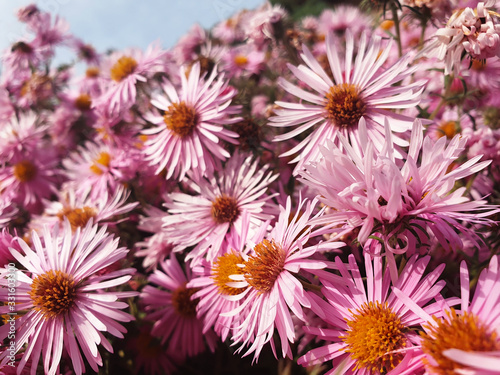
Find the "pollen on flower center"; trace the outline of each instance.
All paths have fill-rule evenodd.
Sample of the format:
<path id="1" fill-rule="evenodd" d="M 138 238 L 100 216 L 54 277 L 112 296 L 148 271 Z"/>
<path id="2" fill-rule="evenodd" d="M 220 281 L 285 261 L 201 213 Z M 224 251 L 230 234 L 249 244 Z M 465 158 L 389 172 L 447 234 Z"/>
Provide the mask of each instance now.
<path id="1" fill-rule="evenodd" d="M 356 362 L 356 368 L 364 368 L 382 374 L 386 373 L 397 366 L 403 356 L 391 352 L 395 350 L 400 349 L 406 345 L 404 332 L 405 326 L 402 324 L 400 319 L 388 306 L 377 301 L 377 302 L 364 303 L 347 323 L 349 329 L 342 338 L 347 345 L 346 350 Z"/>
<path id="2" fill-rule="evenodd" d="M 77 296 L 77 291 L 76 284 L 71 276 L 63 272 L 50 270 L 46 273 L 38 276 L 33 280 L 29 294 L 33 302 L 34 307 L 38 310 L 42 312 L 45 318 L 54 318 L 69 311 L 74 304 Z"/>
<path id="3" fill-rule="evenodd" d="M 65 216 L 71 225 L 72 229 L 74 230 L 79 227 L 85 227 L 89 220 L 96 217 L 96 212 L 93 208 L 86 206 L 82 208 L 77 208 L 73 209 L 69 208 L 64 209 L 57 214 L 57 217 L 62 221 Z"/>
<path id="4" fill-rule="evenodd" d="M 459 316 L 454 309 L 448 311 L 446 319 L 436 320 L 437 326 L 428 325 L 428 333 L 421 333 L 422 339 L 422 348 L 423 352 L 434 359 L 437 365 L 429 363 L 424 357 L 424 363 L 431 369 L 433 374 L 444 375 L 448 375 L 457 374 L 455 370 L 465 367 L 442 355 L 443 351 L 451 348 L 458 349 L 465 351 L 472 351 L 487 352 L 500 350 L 496 334 L 491 328 L 479 321 L 475 315 L 465 312 Z"/>
<path id="5" fill-rule="evenodd" d="M 192 133 L 198 124 L 199 117 L 194 108 L 188 106 L 183 102 L 178 103 L 172 103 L 165 112 L 164 117 L 164 121 L 168 129 L 178 136 L 182 138 L 186 137 L 192 134 Z"/>
<path id="6" fill-rule="evenodd" d="M 285 251 L 273 241 L 269 241 L 265 239 L 254 247 L 255 255 L 249 257 L 248 261 L 244 263 L 245 278 L 249 285 L 253 287 L 262 293 L 269 292 L 280 274 L 284 268 L 286 257 Z"/>
<path id="7" fill-rule="evenodd" d="M 366 105 L 362 98 L 360 97 L 358 87 L 352 84 L 344 83 L 343 84 L 332 86 L 326 96 L 326 118 L 332 122 L 334 126 L 341 128 L 349 128 L 357 126 L 360 119 L 366 112 Z"/>
<path id="8" fill-rule="evenodd" d="M 119 82 L 134 72 L 138 64 L 134 58 L 128 56 L 124 56 L 119 58 L 117 62 L 113 65 L 110 71 L 110 75 L 112 80 Z"/>
<path id="9" fill-rule="evenodd" d="M 213 201 L 211 210 L 211 214 L 214 220 L 217 224 L 230 223 L 234 222 L 240 214 L 240 210 L 236 199 L 225 195 L 223 195 L 218 197 Z"/>
<path id="10" fill-rule="evenodd" d="M 228 286 L 227 283 L 235 281 L 229 278 L 230 275 L 244 274 L 244 270 L 237 264 L 243 264 L 244 261 L 241 255 L 231 252 L 223 255 L 218 258 L 212 267 L 212 277 L 214 281 L 218 288 L 220 294 L 225 295 L 236 295 L 241 293 L 244 289 L 242 288 L 236 288 Z"/>
<path id="11" fill-rule="evenodd" d="M 94 163 L 90 166 L 90 170 L 96 174 L 100 175 L 104 172 L 102 167 L 109 168 L 110 164 L 111 158 L 110 154 L 106 152 L 101 152 L 98 157 L 94 161 Z"/>
<path id="12" fill-rule="evenodd" d="M 14 177 L 18 180 L 22 182 L 27 182 L 33 180 L 37 173 L 37 169 L 35 165 L 31 162 L 27 160 L 24 160 L 14 165 L 13 170 Z"/>
<path id="13" fill-rule="evenodd" d="M 242 68 L 246 66 L 248 62 L 248 58 L 246 56 L 242 55 L 236 55 L 234 58 L 234 62 L 238 67 Z"/>
<path id="14" fill-rule="evenodd" d="M 456 122 L 454 121 L 446 121 L 440 125 L 438 129 L 439 129 L 440 136 L 445 136 L 449 139 L 451 139 L 457 134 L 456 127 Z"/>
<path id="15" fill-rule="evenodd" d="M 188 288 L 184 285 L 180 286 L 180 287 L 173 291 L 172 296 L 172 304 L 176 312 L 180 315 L 187 318 L 192 318 L 196 317 L 196 307 L 198 303 L 199 299 L 193 300 L 190 297 L 200 289 L 196 288 Z"/>

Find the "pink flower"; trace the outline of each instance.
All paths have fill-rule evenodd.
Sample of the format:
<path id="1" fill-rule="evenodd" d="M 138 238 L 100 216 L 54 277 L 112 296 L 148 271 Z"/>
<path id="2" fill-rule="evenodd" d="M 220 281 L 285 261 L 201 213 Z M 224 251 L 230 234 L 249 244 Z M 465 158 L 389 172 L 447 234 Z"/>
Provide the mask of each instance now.
<path id="1" fill-rule="evenodd" d="M 415 374 L 423 365 L 414 354 L 419 337 L 413 328 L 423 321 L 419 316 L 407 308 L 391 290 L 391 282 L 390 273 L 387 266 L 383 267 L 383 258 L 376 254 L 372 260 L 369 254 L 365 252 L 366 285 L 353 255 L 349 256 L 348 264 L 344 264 L 336 257 L 334 268 L 339 271 L 340 275 L 323 271 L 316 271 L 323 285 L 322 296 L 307 291 L 313 312 L 329 325 L 325 328 L 309 326 L 303 328 L 306 333 L 314 334 L 327 344 L 311 350 L 298 360 L 299 364 L 310 366 L 332 360 L 334 368 L 328 374 L 374 374 L 388 373 L 392 375 L 399 374 Z M 414 304 L 434 313 L 440 309 L 434 305 L 426 306 L 439 292 L 445 285 L 445 281 L 436 281 L 444 268 L 444 263 L 423 277 L 430 256 L 418 259 L 415 255 L 410 259 L 397 279 L 392 281 L 392 286 L 404 290 Z"/>
<path id="2" fill-rule="evenodd" d="M 148 278 L 148 282 L 158 286 L 146 285 L 141 294 L 141 300 L 147 313 L 146 319 L 155 322 L 151 331 L 152 335 L 161 338 L 162 345 L 168 341 L 168 350 L 182 358 L 186 356 L 190 357 L 202 353 L 205 349 L 205 342 L 214 352 L 216 335 L 211 331 L 203 333 L 203 322 L 196 317 L 196 310 L 197 300 L 192 299 L 193 294 L 198 290 L 185 286 L 192 278 L 190 269 L 186 267 L 186 275 L 174 255 L 160 264 L 163 271 L 157 270 Z"/>
<path id="3" fill-rule="evenodd" d="M 193 170 L 200 175 L 212 170 L 222 161 L 231 155 L 223 148 L 220 140 L 235 144 L 237 134 L 224 128 L 224 126 L 238 122 L 240 118 L 227 116 L 237 112 L 237 108 L 230 106 L 231 100 L 236 93 L 234 89 L 228 88 L 228 83 L 224 82 L 222 74 L 216 81 L 217 70 L 213 69 L 212 74 L 208 77 L 200 76 L 200 66 L 197 62 L 192 68 L 187 79 L 185 67 L 181 67 L 182 88 L 180 94 L 169 81 L 165 81 L 163 86 L 166 96 L 159 96 L 151 103 L 156 107 L 161 110 L 163 114 L 150 114 L 147 120 L 158 126 L 143 131 L 144 134 L 151 136 L 146 142 L 144 151 L 149 162 L 156 167 L 157 174 L 166 169 L 166 179 L 172 177 L 182 179 L 189 170 Z"/>
<path id="4" fill-rule="evenodd" d="M 25 255 L 11 248 L 12 255 L 27 270 L 2 269 L 1 290 L 2 300 L 7 301 L 8 286 L 7 274 L 14 272 L 17 281 L 15 307 L 7 305 L 0 307 L 0 313 L 25 311 L 16 318 L 16 333 L 15 350 L 19 351 L 27 343 L 21 362 L 16 364 L 18 374 L 22 371 L 27 361 L 31 360 L 31 373 L 35 374 L 41 355 L 45 374 L 57 374 L 63 350 L 68 353 L 73 365 L 74 372 L 79 375 L 86 369 L 82 355 L 95 373 L 102 364 L 102 358 L 97 347 L 101 343 L 107 351 L 112 351 L 112 347 L 102 332 L 121 338 L 126 330 L 119 322 L 130 322 L 134 317 L 122 311 L 128 304 L 117 300 L 135 296 L 137 292 L 114 292 L 106 289 L 121 285 L 129 280 L 134 270 L 130 268 L 122 269 L 97 276 L 96 273 L 124 258 L 129 250 L 118 248 L 118 240 L 107 234 L 104 227 L 97 231 L 97 226 L 90 223 L 84 229 L 73 232 L 67 220 L 62 231 L 56 228 L 52 233 L 45 229 L 42 240 L 34 231 L 32 235 L 34 249 L 30 248 L 23 240 L 17 240 Z M 6 338 L 9 332 L 9 325 L 5 324 L 0 329 L 0 339 Z M 7 350 L 0 355 L 1 365 L 5 365 L 9 360 Z"/>
<path id="5" fill-rule="evenodd" d="M 253 156 L 236 153 L 227 162 L 225 168 L 216 174 L 209 173 L 206 178 L 195 178 L 186 181 L 197 195 L 190 195 L 182 193 L 173 193 L 168 196 L 171 201 L 164 204 L 170 214 L 163 217 L 163 230 L 172 242 L 178 245 L 175 250 L 182 250 L 191 246 L 195 246 L 188 254 L 187 259 L 192 259 L 195 265 L 204 257 L 210 262 L 227 251 L 227 236 L 236 234 L 240 235 L 249 229 L 243 226 L 243 211 L 249 215 L 249 222 L 250 230 L 254 231 L 263 224 L 265 220 L 271 220 L 276 210 L 268 201 L 273 197 L 267 191 L 268 185 L 278 177 L 268 171 L 268 165 L 259 167 L 258 160 L 253 160 Z"/>
<path id="6" fill-rule="evenodd" d="M 450 171 L 449 167 L 463 152 L 467 139 L 457 134 L 446 146 L 447 139 L 443 137 L 434 142 L 428 137 L 423 138 L 423 128 L 417 119 L 413 126 L 407 158 L 403 164 L 395 159 L 394 142 L 389 126 L 386 121 L 386 138 L 381 152 L 375 152 L 375 146 L 362 119 L 359 126 L 359 137 L 363 151 L 361 154 L 348 144 L 348 140 L 340 136 L 343 151 L 331 142 L 321 151 L 325 159 L 308 165 L 302 175 L 304 182 L 316 190 L 325 204 L 333 209 L 314 223 L 341 225 L 361 228 L 357 239 L 363 244 L 372 233 L 383 239 L 387 255 L 409 251 L 414 253 L 418 243 L 428 245 L 429 234 L 433 233 L 444 248 L 456 250 L 462 247 L 462 238 L 467 238 L 477 245 L 480 240 L 474 230 L 464 224 L 488 224 L 493 222 L 487 218 L 498 211 L 498 207 L 489 205 L 483 200 L 470 200 L 466 195 L 466 186 L 456 188 L 456 182 L 485 168 L 490 161 L 478 162 L 481 156 L 477 156 Z"/>
<path id="7" fill-rule="evenodd" d="M 235 282 L 225 283 L 228 287 L 241 289 L 241 293 L 230 296 L 232 301 L 240 301 L 240 305 L 232 311 L 222 315 L 229 317 L 239 315 L 241 323 L 235 327 L 232 338 L 234 345 L 240 344 L 239 352 L 246 346 L 250 346 L 244 355 L 254 353 L 254 360 L 258 359 L 263 346 L 269 342 L 276 356 L 275 344 L 273 338 L 276 329 L 281 342 L 282 356 L 292 357 L 290 343 L 295 341 L 295 329 L 292 320 L 292 314 L 302 321 L 306 320 L 302 307 L 310 308 L 311 304 L 300 281 L 295 275 L 301 270 L 314 270 L 326 267 L 326 263 L 310 258 L 318 249 L 336 249 L 344 244 L 337 242 L 315 244 L 307 241 L 323 233 L 322 229 L 313 230 L 308 223 L 317 201 L 309 202 L 301 201 L 293 214 L 290 197 L 284 209 L 282 206 L 278 221 L 269 235 L 255 246 L 249 254 L 239 253 L 244 261 L 239 267 L 241 271 L 228 277 Z"/>
<path id="8" fill-rule="evenodd" d="M 399 288 L 394 290 L 400 300 L 415 314 L 420 317 L 420 324 L 424 330 L 421 334 L 418 344 L 421 348 L 421 357 L 428 373 L 449 373 L 453 372 L 458 374 L 483 375 L 498 373 L 500 362 L 500 340 L 498 336 L 498 328 L 500 324 L 500 269 L 498 256 L 493 256 L 490 261 L 489 266 L 481 272 L 471 302 L 470 293 L 469 275 L 465 261 L 460 264 L 460 286 L 461 296 L 459 300 L 460 306 L 459 312 L 449 307 L 453 303 L 441 304 L 441 311 L 438 316 L 434 316 L 431 312 L 423 310 L 403 291 Z"/>
<path id="9" fill-rule="evenodd" d="M 136 100 L 137 91 L 136 86 L 139 82 L 146 82 L 149 77 L 154 73 L 160 70 L 163 63 L 163 58 L 166 52 L 161 50 L 159 44 L 153 44 L 148 47 L 144 53 L 140 50 L 136 49 L 132 49 L 122 52 L 114 53 L 103 65 L 107 68 L 105 71 L 108 79 L 105 90 L 102 95 L 96 101 L 95 107 L 102 107 L 110 112 L 118 111 L 119 112 L 132 106 Z"/>
<path id="10" fill-rule="evenodd" d="M 278 127 L 299 126 L 292 131 L 275 137 L 275 142 L 291 139 L 311 129 L 313 130 L 296 146 L 280 156 L 288 156 L 299 153 L 291 162 L 298 162 L 294 172 L 296 175 L 307 162 L 319 159 L 319 147 L 329 139 L 338 143 L 338 135 L 342 134 L 356 148 L 360 148 L 358 125 L 361 116 L 365 118 L 370 140 L 374 139 L 374 144 L 377 150 L 381 150 L 384 136 L 384 118 L 390 117 L 391 131 L 400 133 L 410 129 L 413 118 L 394 113 L 390 109 L 410 108 L 419 104 L 423 82 L 395 85 L 409 77 L 418 68 L 408 67 L 409 57 L 404 57 L 391 66 L 384 70 L 382 66 L 390 55 L 390 46 L 384 48 L 381 44 L 381 38 L 377 36 L 368 41 L 367 33 L 363 33 L 354 58 L 354 39 L 352 33 L 346 32 L 346 53 L 345 62 L 341 63 L 333 34 L 328 34 L 326 42 L 328 60 L 333 76 L 333 81 L 304 44 L 301 56 L 307 66 L 301 65 L 297 67 L 289 65 L 291 71 L 301 83 L 311 87 L 316 93 L 305 90 L 281 78 L 278 81 L 284 90 L 300 99 L 301 103 L 275 102 L 282 108 L 275 111 L 277 116 L 270 118 L 270 125 Z M 395 142 L 400 145 L 406 144 L 401 138 L 395 137 Z"/>

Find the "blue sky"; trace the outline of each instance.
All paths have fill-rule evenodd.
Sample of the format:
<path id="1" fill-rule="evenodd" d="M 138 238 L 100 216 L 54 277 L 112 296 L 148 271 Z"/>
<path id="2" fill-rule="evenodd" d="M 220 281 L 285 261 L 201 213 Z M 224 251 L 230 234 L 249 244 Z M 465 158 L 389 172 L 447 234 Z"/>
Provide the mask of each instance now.
<path id="1" fill-rule="evenodd" d="M 103 52 L 110 48 L 121 49 L 128 47 L 139 47 L 144 48 L 152 42 L 159 40 L 164 48 L 170 48 L 194 23 L 198 23 L 205 28 L 209 28 L 218 22 L 227 18 L 241 9 L 252 9 L 262 4 L 265 0 L 41 0 L 35 1 L 13 0 L 0 0 L 0 47 L 2 51 L 25 34 L 24 26 L 17 21 L 15 13 L 18 8 L 34 2 L 42 9 L 58 14 L 69 22 L 72 33 L 86 42 L 93 44 L 97 50 Z"/>

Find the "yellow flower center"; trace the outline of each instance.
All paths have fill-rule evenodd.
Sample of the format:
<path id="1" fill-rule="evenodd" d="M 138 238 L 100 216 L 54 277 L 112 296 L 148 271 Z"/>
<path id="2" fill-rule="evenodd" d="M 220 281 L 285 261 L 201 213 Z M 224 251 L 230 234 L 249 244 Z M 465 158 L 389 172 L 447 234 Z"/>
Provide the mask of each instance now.
<path id="1" fill-rule="evenodd" d="M 394 25 L 394 21 L 389 19 L 381 22 L 380 26 L 382 30 L 387 31 L 391 29 Z"/>
<path id="2" fill-rule="evenodd" d="M 213 265 L 211 271 L 214 282 L 217 286 L 220 294 L 225 295 L 235 295 L 239 294 L 244 291 L 244 288 L 236 288 L 228 286 L 225 284 L 235 281 L 229 278 L 230 275 L 244 274 L 244 270 L 237 264 L 243 264 L 244 261 L 241 255 L 231 252 L 223 255 L 219 257 Z"/>
<path id="3" fill-rule="evenodd" d="M 85 227 L 89 220 L 96 217 L 96 212 L 93 208 L 86 206 L 82 208 L 77 208 L 73 209 L 67 208 L 58 213 L 57 217 L 62 221 L 65 216 L 71 225 L 72 229 L 74 230 L 79 227 Z"/>
<path id="4" fill-rule="evenodd" d="M 214 220 L 217 224 L 230 223 L 237 219 L 240 213 L 239 207 L 236 199 L 228 196 L 223 195 L 218 197 L 213 201 L 211 211 L 212 216 Z"/>
<path id="5" fill-rule="evenodd" d="M 234 58 L 234 62 L 238 67 L 243 68 L 247 65 L 248 61 L 248 59 L 246 56 L 242 55 L 236 55 Z"/>
<path id="6" fill-rule="evenodd" d="M 89 78 L 95 78 L 99 76 L 100 75 L 100 71 L 98 67 L 88 67 L 86 71 L 86 77 Z"/>
<path id="7" fill-rule="evenodd" d="M 347 323 L 349 329 L 342 338 L 347 345 L 346 350 L 356 362 L 356 369 L 363 368 L 382 374 L 386 373 L 397 366 L 402 358 L 401 354 L 388 353 L 402 348 L 406 345 L 404 332 L 405 328 L 400 319 L 387 305 L 379 302 L 370 302 L 362 305 Z"/>
<path id="8" fill-rule="evenodd" d="M 106 152 L 101 152 L 98 157 L 98 158 L 94 160 L 94 164 L 90 165 L 90 170 L 96 174 L 100 175 L 104 172 L 103 171 L 102 167 L 109 168 L 110 164 L 111 158 L 110 154 Z"/>
<path id="9" fill-rule="evenodd" d="M 327 103 L 325 107 L 326 111 L 326 118 L 332 122 L 335 127 L 342 128 L 349 128 L 357 126 L 360 119 L 366 112 L 366 105 L 361 97 L 360 98 L 358 87 L 352 84 L 344 83 L 343 84 L 332 86 L 326 96 Z"/>
<path id="10" fill-rule="evenodd" d="M 74 102 L 75 107 L 79 110 L 83 112 L 89 110 L 91 107 L 92 102 L 91 97 L 87 94 L 83 93 L 76 98 Z"/>
<path id="11" fill-rule="evenodd" d="M 29 161 L 28 160 L 24 160 L 14 165 L 13 170 L 14 177 L 21 182 L 26 182 L 30 181 L 34 179 L 37 173 L 37 169 L 35 165 Z"/>
<path id="12" fill-rule="evenodd" d="M 77 292 L 76 284 L 72 277 L 64 272 L 51 270 L 44 274 L 37 276 L 33 281 L 29 294 L 36 309 L 42 312 L 45 318 L 54 318 L 69 311 L 74 304 L 77 296 Z"/>
<path id="13" fill-rule="evenodd" d="M 493 329 L 480 322 L 475 315 L 465 312 L 459 316 L 454 309 L 447 312 L 447 317 L 443 319 L 439 319 L 434 318 L 438 324 L 437 326 L 427 325 L 428 333 L 421 333 L 422 339 L 422 349 L 424 353 L 434 359 L 438 366 L 433 365 L 426 359 L 423 360 L 427 367 L 433 374 L 440 375 L 455 375 L 457 370 L 465 367 L 449 359 L 442 354 L 443 351 L 451 348 L 458 349 L 465 351 L 472 351 L 487 352 L 500 350 L 500 344 Z"/>
<path id="14" fill-rule="evenodd" d="M 440 137 L 445 136 L 449 139 L 451 139 L 457 134 L 456 129 L 456 122 L 454 121 L 447 121 L 443 123 L 438 127 Z"/>
<path id="15" fill-rule="evenodd" d="M 168 129 L 178 136 L 182 138 L 186 137 L 192 134 L 192 133 L 198 124 L 199 119 L 195 109 L 188 106 L 183 102 L 178 103 L 172 103 L 165 112 L 164 117 L 164 121 Z"/>
<path id="16" fill-rule="evenodd" d="M 199 300 L 191 300 L 191 296 L 196 293 L 200 289 L 196 288 L 187 288 L 184 284 L 178 288 L 172 293 L 172 304 L 176 312 L 181 316 L 187 318 L 192 318 L 196 317 L 196 307 Z"/>
<path id="17" fill-rule="evenodd" d="M 111 67 L 110 73 L 111 79 L 117 82 L 121 81 L 134 72 L 138 64 L 134 58 L 128 56 L 124 56 L 119 58 L 117 62 Z"/>
<path id="18" fill-rule="evenodd" d="M 254 256 L 250 256 L 248 261 L 245 264 L 245 278 L 249 285 L 250 285 L 262 293 L 269 292 L 280 274 L 284 268 L 286 257 L 285 251 L 273 241 L 269 241 L 265 239 L 254 247 L 255 254 Z"/>

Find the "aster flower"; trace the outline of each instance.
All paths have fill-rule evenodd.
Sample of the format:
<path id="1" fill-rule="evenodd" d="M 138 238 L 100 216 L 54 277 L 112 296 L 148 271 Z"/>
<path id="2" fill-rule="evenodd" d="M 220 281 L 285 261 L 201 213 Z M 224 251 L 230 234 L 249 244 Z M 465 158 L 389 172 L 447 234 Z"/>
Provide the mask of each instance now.
<path id="1" fill-rule="evenodd" d="M 228 235 L 236 233 L 240 235 L 249 229 L 242 226 L 242 213 L 247 212 L 249 219 L 250 230 L 254 230 L 262 225 L 264 221 L 273 218 L 274 208 L 267 202 L 274 196 L 266 193 L 270 183 L 276 179 L 278 175 L 272 175 L 267 165 L 259 167 L 258 162 L 250 155 L 235 153 L 227 162 L 224 169 L 215 175 L 211 173 L 205 178 L 195 178 L 191 180 L 187 180 L 192 190 L 199 194 L 194 196 L 182 193 L 173 193 L 168 196 L 171 201 L 164 204 L 170 214 L 163 217 L 163 230 L 174 244 L 182 244 L 182 248 L 177 247 L 176 251 L 195 245 L 186 258 L 192 259 L 195 265 L 204 255 L 210 262 L 218 256 L 226 252 L 227 246 L 226 239 Z"/>
<path id="2" fill-rule="evenodd" d="M 346 47 L 345 62 L 341 64 L 333 34 L 328 34 L 326 42 L 328 60 L 333 77 L 333 81 L 305 45 L 301 56 L 306 65 L 297 66 L 287 65 L 299 81 L 313 89 L 316 93 L 305 90 L 281 78 L 277 81 L 284 90 L 304 101 L 300 103 L 276 102 L 281 108 L 275 110 L 276 116 L 270 119 L 270 125 L 278 127 L 299 126 L 290 132 L 276 136 L 274 141 L 283 141 L 293 138 L 309 129 L 314 129 L 303 141 L 280 156 L 289 156 L 300 152 L 291 162 L 298 162 L 294 174 L 298 173 L 308 161 L 315 160 L 319 157 L 319 147 L 328 139 L 338 142 L 338 135 L 342 134 L 355 147 L 360 148 L 358 130 L 358 123 L 361 117 L 365 118 L 370 139 L 374 139 L 374 145 L 378 151 L 382 148 L 384 132 L 384 119 L 387 115 L 391 120 L 391 131 L 400 133 L 410 129 L 414 118 L 395 113 L 389 110 L 415 107 L 419 103 L 423 82 L 418 82 L 402 85 L 395 84 L 406 80 L 418 67 L 408 67 L 410 56 L 404 57 L 386 69 L 382 67 L 390 55 L 391 45 L 383 47 L 379 35 L 367 41 L 367 33 L 363 33 L 357 49 L 357 54 L 354 60 L 354 39 L 350 31 L 346 32 Z M 400 145 L 406 144 L 400 137 L 394 137 L 396 143 Z"/>
<path id="3" fill-rule="evenodd" d="M 345 225 L 352 228 L 359 227 L 358 240 L 363 244 L 372 233 L 383 239 L 387 255 L 409 251 L 414 252 L 419 244 L 427 244 L 428 233 L 433 233 L 445 249 L 461 249 L 463 236 L 477 245 L 480 240 L 474 230 L 464 224 L 487 224 L 493 221 L 487 218 L 498 211 L 498 207 L 489 205 L 483 200 L 471 200 L 465 195 L 466 187 L 455 188 L 456 182 L 485 168 L 491 161 L 478 162 L 481 154 L 450 171 L 449 167 L 463 152 L 467 139 L 457 134 L 446 146 L 447 139 L 443 137 L 434 142 L 427 136 L 424 140 L 422 126 L 419 120 L 414 121 L 407 159 L 402 165 L 394 158 L 394 147 L 390 126 L 386 123 L 386 139 L 381 153 L 375 152 L 374 141 L 370 139 L 364 121 L 360 120 L 359 134 L 363 151 L 361 155 L 349 145 L 347 139 L 340 135 L 343 151 L 331 142 L 321 150 L 324 158 L 319 162 L 308 165 L 302 175 L 305 183 L 315 189 L 324 203 L 333 209 L 314 223 L 330 225 Z"/>
<path id="4" fill-rule="evenodd" d="M 51 227 L 58 226 L 62 227 L 63 223 L 68 220 L 73 230 L 85 227 L 90 220 L 99 225 L 116 223 L 116 218 L 133 210 L 138 204 L 138 202 L 126 203 L 131 193 L 120 185 L 114 193 L 103 192 L 97 197 L 91 196 L 91 187 L 82 193 L 76 193 L 77 188 L 74 183 L 69 183 L 62 188 L 58 195 L 58 200 L 54 201 L 46 202 L 45 208 L 42 215 L 34 217 L 30 223 L 30 227 L 35 230 L 40 231 L 44 226 Z"/>
<path id="5" fill-rule="evenodd" d="M 420 324 L 423 329 L 418 342 L 421 349 L 419 354 L 428 373 L 451 373 L 477 375 L 484 375 L 498 373 L 500 361 L 500 339 L 497 334 L 500 326 L 500 269 L 498 256 L 493 256 L 490 261 L 489 266 L 481 272 L 471 301 L 469 300 L 471 293 L 469 281 L 469 275 L 465 261 L 460 264 L 460 311 L 449 307 L 454 304 L 442 304 L 441 309 L 438 316 L 422 309 L 400 288 L 394 290 L 399 299 L 404 303 L 406 307 L 421 318 Z"/>
<path id="6" fill-rule="evenodd" d="M 147 313 L 146 319 L 155 322 L 151 331 L 152 335 L 161 338 L 162 345 L 168 341 L 168 351 L 177 353 L 180 358 L 190 357 L 204 352 L 206 343 L 211 350 L 215 351 L 215 335 L 211 330 L 203 334 L 203 322 L 196 317 L 196 306 L 198 301 L 191 298 L 197 289 L 185 286 L 192 278 L 190 268 L 186 267 L 184 272 L 174 255 L 161 263 L 161 270 L 157 270 L 148 278 L 148 282 L 158 286 L 146 285 L 141 294 L 141 301 Z"/>
<path id="7" fill-rule="evenodd" d="M 99 229 L 91 223 L 81 230 L 72 231 L 70 224 L 66 221 L 61 232 L 57 226 L 52 233 L 45 229 L 42 240 L 36 232 L 32 232 L 33 250 L 22 240 L 18 240 L 24 255 L 11 248 L 12 255 L 26 270 L 16 272 L 16 304 L 14 309 L 8 305 L 0 307 L 0 312 L 4 314 L 14 311 L 19 313 L 16 322 L 16 338 L 15 347 L 16 353 L 27 343 L 21 362 L 16 364 L 18 374 L 22 371 L 28 361 L 31 360 L 31 374 L 35 375 L 41 355 L 45 374 L 56 375 L 61 361 L 63 349 L 68 353 L 72 363 L 74 372 L 79 375 L 85 370 L 83 357 L 96 373 L 102 364 L 102 358 L 97 347 L 101 343 L 107 351 L 112 351 L 111 345 L 102 332 L 107 332 L 116 337 L 123 338 L 123 333 L 127 331 L 119 322 L 130 322 L 134 317 L 120 310 L 129 307 L 127 303 L 119 302 L 118 299 L 136 296 L 136 292 L 116 292 L 105 289 L 121 285 L 129 280 L 134 270 L 129 268 L 102 274 L 97 277 L 96 273 L 124 258 L 129 250 L 118 248 L 118 240 L 107 234 L 105 227 Z M 8 283 L 5 277 L 8 271 L 3 268 L 0 293 L 3 301 L 7 301 Z M 0 329 L 0 339 L 6 339 L 10 325 L 3 325 Z M 4 351 L 0 356 L 1 366 L 9 362 L 8 351 Z"/>
<path id="8" fill-rule="evenodd" d="M 230 106 L 231 100 L 237 92 L 227 87 L 228 83 L 224 82 L 222 74 L 216 81 L 217 69 L 213 69 L 209 77 L 200 76 L 200 63 L 195 63 L 190 70 L 189 77 L 186 78 L 185 67 L 181 67 L 180 75 L 182 86 L 180 94 L 169 81 L 165 81 L 163 86 L 166 96 L 159 96 L 151 103 L 164 113 L 160 114 L 150 114 L 147 119 L 157 126 L 150 129 L 146 129 L 142 132 L 151 137 L 146 141 L 144 151 L 150 164 L 157 167 L 157 174 L 166 169 L 166 179 L 171 177 L 183 179 L 188 170 L 195 170 L 201 175 L 208 171 L 213 171 L 220 161 L 230 157 L 229 153 L 220 145 L 220 140 L 232 143 L 236 143 L 237 134 L 224 128 L 224 126 L 238 122 L 240 118 L 229 118 L 228 115 L 237 113 L 237 108 Z"/>
<path id="9" fill-rule="evenodd" d="M 416 374 L 422 367 L 422 363 L 414 354 L 414 347 L 419 338 L 414 329 L 422 320 L 419 314 L 413 313 L 391 290 L 391 286 L 404 290 L 414 304 L 431 313 L 437 313 L 441 309 L 435 305 L 425 306 L 436 297 L 445 285 L 445 281 L 436 281 L 444 268 L 443 264 L 424 276 L 430 257 L 419 258 L 415 256 L 409 259 L 396 281 L 391 281 L 387 267 L 383 265 L 383 258 L 376 255 L 372 260 L 367 251 L 364 256 L 366 275 L 366 286 L 353 255 L 349 256 L 348 264 L 344 264 L 336 257 L 334 268 L 338 270 L 340 275 L 317 270 L 322 286 L 322 296 L 307 291 L 307 296 L 311 302 L 311 308 L 328 326 L 320 327 L 307 326 L 303 328 L 306 333 L 317 335 L 318 339 L 326 341 L 326 345 L 313 349 L 298 359 L 298 363 L 309 366 L 332 360 L 334 367 L 328 374 L 402 374 Z"/>
<path id="10" fill-rule="evenodd" d="M 449 74 L 453 73 L 457 75 L 460 73 L 461 59 L 464 51 L 471 59 L 478 60 L 482 60 L 496 56 L 500 58 L 500 30 L 499 15 L 491 9 L 496 3 L 496 0 L 489 0 L 485 2 L 479 2 L 475 9 L 468 7 L 464 9 L 457 9 L 449 19 L 445 27 L 438 30 L 430 43 L 424 48 L 420 54 L 435 57 L 445 62 L 445 74 Z"/>
<path id="11" fill-rule="evenodd" d="M 104 70 L 107 74 L 108 81 L 107 86 L 101 97 L 95 103 L 96 108 L 101 106 L 111 112 L 130 108 L 136 99 L 137 91 L 136 85 L 140 82 L 146 82 L 149 77 L 154 73 L 160 70 L 166 52 L 161 50 L 159 44 L 153 44 L 148 47 L 144 53 L 138 49 L 131 49 L 123 52 L 115 53 L 109 57 L 109 61 L 103 62 L 103 66 L 109 65 Z"/>
<path id="12" fill-rule="evenodd" d="M 276 329 L 280 339 L 282 356 L 292 357 L 290 345 L 295 339 L 295 331 L 292 319 L 292 314 L 301 320 L 305 320 L 302 307 L 310 308 L 311 304 L 297 275 L 300 270 L 314 270 L 326 267 L 326 262 L 310 259 L 315 252 L 321 249 L 336 249 L 344 244 L 340 242 L 308 243 L 309 240 L 325 232 L 321 228 L 313 230 L 308 223 L 313 213 L 316 201 L 301 200 L 293 214 L 291 202 L 289 196 L 285 207 L 280 207 L 281 211 L 277 222 L 272 231 L 247 254 L 240 253 L 243 261 L 238 272 L 229 276 L 232 281 L 225 286 L 242 290 L 237 294 L 232 292 L 231 300 L 240 301 L 240 306 L 222 315 L 229 317 L 239 314 L 243 318 L 238 326 L 234 327 L 232 339 L 235 345 L 240 344 L 238 351 L 249 345 L 245 355 L 254 353 L 254 360 L 258 359 L 263 346 L 269 342 L 276 356 L 275 344 L 273 338 Z"/>

